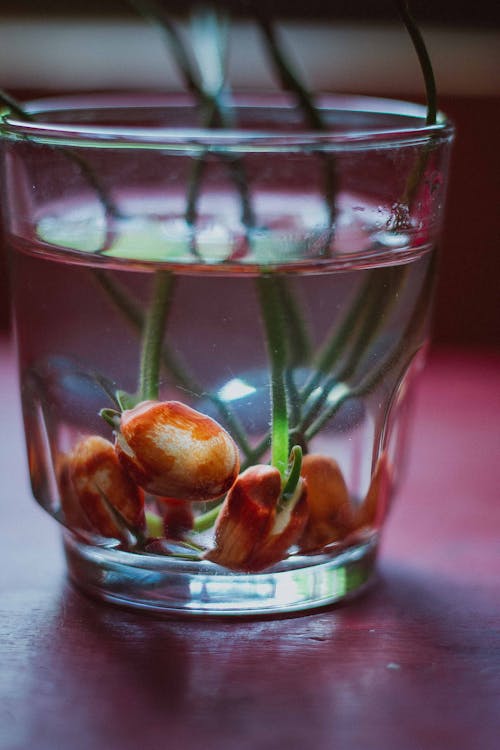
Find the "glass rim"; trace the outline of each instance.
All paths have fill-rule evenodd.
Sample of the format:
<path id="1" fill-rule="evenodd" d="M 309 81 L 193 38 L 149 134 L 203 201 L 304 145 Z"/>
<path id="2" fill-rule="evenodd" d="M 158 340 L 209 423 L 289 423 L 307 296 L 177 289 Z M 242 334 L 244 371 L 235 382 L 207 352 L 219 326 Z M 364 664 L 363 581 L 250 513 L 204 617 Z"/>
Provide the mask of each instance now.
<path id="1" fill-rule="evenodd" d="M 212 129 L 200 127 L 176 128 L 161 126 L 139 126 L 95 125 L 19 119 L 10 107 L 0 109 L 0 137 L 9 140 L 26 140 L 54 146 L 62 146 L 125 149 L 129 148 L 164 149 L 190 149 L 196 151 L 218 150 L 255 151 L 265 150 L 288 151 L 304 149 L 340 151 L 361 148 L 378 148 L 382 146 L 419 144 L 431 141 L 450 140 L 453 136 L 454 127 L 443 112 L 438 112 L 435 124 L 426 124 L 427 110 L 425 105 L 397 99 L 356 95 L 329 95 L 317 96 L 316 102 L 321 110 L 353 113 L 381 118 L 393 116 L 402 120 L 401 127 L 374 126 L 326 130 L 297 130 L 284 129 L 278 132 L 271 129 Z M 197 104 L 191 97 L 180 94 L 167 95 L 144 93 L 98 93 L 47 97 L 29 101 L 22 106 L 31 115 L 42 114 L 47 117 L 52 112 L 129 110 L 191 107 L 195 109 Z M 276 112 L 297 111 L 297 106 L 290 98 L 281 94 L 258 94 L 236 95 L 230 104 L 239 111 L 260 108 L 268 112 L 270 108 Z"/>

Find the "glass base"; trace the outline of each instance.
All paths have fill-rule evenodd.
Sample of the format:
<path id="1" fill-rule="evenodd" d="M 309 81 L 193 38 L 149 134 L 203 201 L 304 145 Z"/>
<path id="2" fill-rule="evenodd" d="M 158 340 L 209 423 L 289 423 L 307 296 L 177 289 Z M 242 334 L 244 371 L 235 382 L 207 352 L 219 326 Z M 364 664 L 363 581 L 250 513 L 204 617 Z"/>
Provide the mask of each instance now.
<path id="1" fill-rule="evenodd" d="M 243 616 L 287 613 L 320 607 L 354 596 L 366 588 L 374 572 L 377 544 L 375 539 L 349 548 L 332 558 L 326 555 L 296 558 L 274 567 L 272 571 L 256 574 L 235 573 L 208 562 L 190 562 L 148 555 L 141 555 L 88 545 L 75 538 L 69 531 L 64 531 L 64 544 L 70 578 L 77 587 L 93 597 L 108 602 L 158 613 L 206 616 Z"/>

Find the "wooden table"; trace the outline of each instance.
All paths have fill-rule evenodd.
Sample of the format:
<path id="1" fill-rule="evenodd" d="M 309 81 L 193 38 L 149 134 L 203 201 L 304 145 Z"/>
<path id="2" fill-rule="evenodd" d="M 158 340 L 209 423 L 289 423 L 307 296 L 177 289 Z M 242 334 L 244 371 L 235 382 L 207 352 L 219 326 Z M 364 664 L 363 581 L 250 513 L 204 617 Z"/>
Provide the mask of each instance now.
<path id="1" fill-rule="evenodd" d="M 500 357 L 492 354 L 438 353 L 432 357 L 422 383 L 407 478 L 388 524 L 380 560 L 378 585 L 357 601 L 306 615 L 269 620 L 227 621 L 164 620 L 92 602 L 71 588 L 66 581 L 56 524 L 32 502 L 28 488 L 12 357 L 5 345 L 0 347 L 1 408 L 0 499 L 2 550 L 0 614 L 0 746 L 2 750 L 124 750 L 140 748 L 254 750 L 281 748 L 387 750 L 492 750 L 500 747 L 500 469 L 499 388 Z"/>

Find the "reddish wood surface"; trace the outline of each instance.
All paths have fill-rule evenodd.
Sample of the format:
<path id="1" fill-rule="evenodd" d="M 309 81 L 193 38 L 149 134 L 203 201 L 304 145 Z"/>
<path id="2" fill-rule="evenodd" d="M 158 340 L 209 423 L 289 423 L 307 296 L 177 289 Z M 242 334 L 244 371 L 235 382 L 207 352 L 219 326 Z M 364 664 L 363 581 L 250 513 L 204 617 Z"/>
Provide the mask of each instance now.
<path id="1" fill-rule="evenodd" d="M 229 622 L 164 620 L 92 602 L 67 585 L 56 525 L 31 501 L 26 476 L 14 372 L 11 357 L 0 347 L 1 408 L 0 501 L 2 552 L 0 614 L 0 747 L 4 750 L 182 748 L 255 750 L 281 748 L 388 750 L 496 750 L 500 728 L 500 503 L 499 356 L 437 353 L 431 359 L 420 390 L 407 477 L 386 529 L 377 586 L 357 601 L 302 616 L 270 620 Z"/>

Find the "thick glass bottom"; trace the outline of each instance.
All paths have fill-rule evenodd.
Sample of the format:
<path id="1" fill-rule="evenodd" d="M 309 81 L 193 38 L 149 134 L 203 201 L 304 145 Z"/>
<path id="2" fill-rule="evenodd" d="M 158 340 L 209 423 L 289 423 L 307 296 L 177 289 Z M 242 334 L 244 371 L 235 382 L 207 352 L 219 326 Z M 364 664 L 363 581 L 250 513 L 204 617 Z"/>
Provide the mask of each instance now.
<path id="1" fill-rule="evenodd" d="M 272 571 L 256 574 L 233 573 L 208 562 L 198 563 L 146 555 L 141 555 L 88 545 L 75 538 L 69 531 L 64 531 L 64 543 L 70 578 L 77 587 L 95 598 L 120 605 L 166 614 L 214 616 L 241 616 L 275 614 L 306 610 L 327 605 L 358 594 L 367 586 L 374 572 L 377 544 L 375 539 L 347 549 L 334 557 L 325 555 L 293 559 L 274 567 Z"/>

